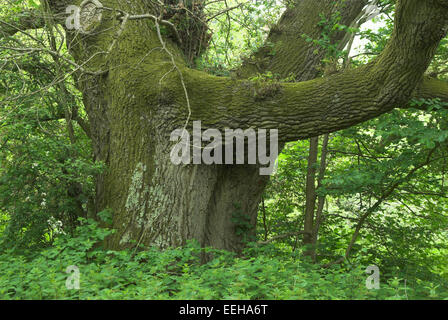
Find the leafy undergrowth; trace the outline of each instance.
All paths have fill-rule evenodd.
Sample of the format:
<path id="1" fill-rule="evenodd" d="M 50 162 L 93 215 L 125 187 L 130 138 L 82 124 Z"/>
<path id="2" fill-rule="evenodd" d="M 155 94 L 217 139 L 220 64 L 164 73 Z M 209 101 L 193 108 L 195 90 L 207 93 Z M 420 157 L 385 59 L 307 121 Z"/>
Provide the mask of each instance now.
<path id="1" fill-rule="evenodd" d="M 302 261 L 300 255 L 282 251 L 274 246 L 250 247 L 240 257 L 228 252 L 209 249 L 201 249 L 197 243 L 191 242 L 183 248 L 163 250 L 149 248 L 138 252 L 130 251 L 105 251 L 94 244 L 103 239 L 112 231 L 99 228 L 96 222 L 84 220 L 75 237 L 63 236 L 57 239 L 53 246 L 36 253 L 21 253 L 6 251 L 0 254 L 0 299 L 448 299 L 447 289 L 430 283 L 404 283 L 403 279 L 391 277 L 387 280 L 381 279 L 380 289 L 367 289 L 365 267 L 357 266 L 337 266 L 327 269 Z M 67 266 L 79 267 L 80 277 L 79 289 L 66 289 L 66 280 L 71 275 L 66 273 Z M 201 258 L 208 254 L 209 263 L 201 264 Z"/>

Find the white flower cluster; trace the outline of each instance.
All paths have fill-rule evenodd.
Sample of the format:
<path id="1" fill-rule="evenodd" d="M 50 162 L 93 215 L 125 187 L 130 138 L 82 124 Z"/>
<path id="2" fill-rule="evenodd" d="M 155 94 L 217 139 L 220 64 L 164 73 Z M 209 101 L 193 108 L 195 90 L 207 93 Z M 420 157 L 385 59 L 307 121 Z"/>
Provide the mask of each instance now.
<path id="1" fill-rule="evenodd" d="M 55 235 L 60 234 L 64 234 L 65 236 L 65 233 L 62 227 L 63 226 L 62 221 L 58 220 L 57 220 L 53 217 L 49 217 L 51 218 L 47 220 L 47 222 L 52 231 Z"/>

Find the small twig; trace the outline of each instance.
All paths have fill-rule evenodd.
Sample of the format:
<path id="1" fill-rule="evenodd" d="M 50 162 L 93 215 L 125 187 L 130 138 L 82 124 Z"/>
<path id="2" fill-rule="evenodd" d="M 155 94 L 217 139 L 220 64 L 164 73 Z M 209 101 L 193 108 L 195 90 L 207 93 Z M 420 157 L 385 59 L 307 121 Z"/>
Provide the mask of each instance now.
<path id="1" fill-rule="evenodd" d="M 230 11 L 238 8 L 244 4 L 246 3 L 240 3 L 240 4 L 230 7 L 227 8 L 215 14 L 211 17 L 206 20 L 206 22 L 210 22 L 208 21 L 212 20 L 218 16 L 226 13 Z"/>

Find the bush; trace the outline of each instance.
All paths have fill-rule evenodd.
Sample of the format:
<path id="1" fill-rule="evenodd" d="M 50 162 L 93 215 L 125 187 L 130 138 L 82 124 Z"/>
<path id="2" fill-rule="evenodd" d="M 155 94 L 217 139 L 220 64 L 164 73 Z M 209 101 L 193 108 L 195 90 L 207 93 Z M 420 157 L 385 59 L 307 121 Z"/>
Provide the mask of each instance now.
<path id="1" fill-rule="evenodd" d="M 0 299 L 407 299 L 448 298 L 448 294 L 442 294 L 443 289 L 432 283 L 417 283 L 413 286 L 397 278 L 381 279 L 381 287 L 378 291 L 366 289 L 366 275 L 364 266 L 346 265 L 325 269 L 302 260 L 299 252 L 292 254 L 270 245 L 260 246 L 253 244 L 240 256 L 228 252 L 206 248 L 202 249 L 197 242 L 189 242 L 184 248 L 173 248 L 163 251 L 153 248 L 147 248 L 143 250 L 107 251 L 97 244 L 114 231 L 99 227 L 96 221 L 81 219 L 81 225 L 76 230 L 75 238 L 63 235 L 56 239 L 53 247 L 38 251 L 17 253 L 10 250 L 4 251 L 0 256 Z M 66 289 L 66 281 L 69 276 L 66 272 L 68 266 L 78 266 L 80 273 L 80 289 Z M 203 255 L 209 256 L 209 263 L 200 263 Z"/>

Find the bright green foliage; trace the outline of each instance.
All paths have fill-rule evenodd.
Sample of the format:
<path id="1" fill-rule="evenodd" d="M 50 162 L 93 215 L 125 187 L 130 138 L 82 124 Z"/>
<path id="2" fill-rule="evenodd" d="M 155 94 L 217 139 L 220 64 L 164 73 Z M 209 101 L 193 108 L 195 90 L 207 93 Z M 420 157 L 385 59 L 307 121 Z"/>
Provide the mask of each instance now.
<path id="1" fill-rule="evenodd" d="M 323 185 L 318 191 L 318 195 L 325 195 L 327 203 L 324 212 L 324 221 L 319 233 L 318 262 L 325 264 L 343 256 L 360 216 L 379 202 L 378 206 L 366 220 L 359 239 L 352 248 L 350 262 L 357 261 L 363 265 L 372 264 L 379 266 L 383 276 L 389 279 L 396 277 L 406 279 L 408 284 L 413 281 L 434 281 L 443 292 L 448 292 L 448 215 L 448 198 L 446 192 L 446 168 L 448 128 L 446 121 L 447 112 L 439 101 L 414 101 L 415 106 L 426 106 L 432 113 L 415 110 L 397 110 L 364 124 L 332 135 L 329 146 L 329 165 Z M 295 253 L 300 244 L 301 236 L 293 233 L 303 229 L 303 216 L 308 142 L 290 143 L 279 157 L 279 171 L 271 181 L 265 197 L 264 206 L 260 209 L 258 229 L 259 238 L 263 240 L 280 235 L 291 234 L 274 242 L 278 245 Z M 385 196 L 389 189 L 393 191 Z"/>
<path id="2" fill-rule="evenodd" d="M 213 32 L 213 36 L 209 47 L 206 54 L 197 61 L 198 68 L 220 75 L 229 75 L 230 69 L 234 68 L 241 62 L 241 58 L 247 58 L 261 46 L 262 46 L 270 28 L 275 24 L 284 8 L 279 1 L 271 0 L 257 0 L 244 3 L 236 10 L 232 10 L 216 17 L 210 23 L 210 27 Z M 210 11 L 211 18 L 226 8 L 224 2 L 217 2 L 207 7 Z M 226 2 L 229 7 L 234 6 L 241 2 L 231 0 Z"/>
<path id="3" fill-rule="evenodd" d="M 26 255 L 15 255 L 5 251 L 0 257 L 0 299 L 7 299 L 379 299 L 448 298 L 436 285 L 430 282 L 407 283 L 406 287 L 401 279 L 390 279 L 388 283 L 382 282 L 379 290 L 367 289 L 365 268 L 358 264 L 351 266 L 324 269 L 300 260 L 300 253 L 291 254 L 274 246 L 251 246 L 240 256 L 226 252 L 210 249 L 201 249 L 197 243 L 191 241 L 186 247 L 161 251 L 151 248 L 135 253 L 131 251 L 105 251 L 93 245 L 109 234 L 110 230 L 98 228 L 97 223 L 90 220 L 83 220 L 74 237 L 65 236 L 56 240 L 53 247 Z M 80 289 L 67 289 L 65 285 L 69 274 L 65 273 L 66 267 L 76 265 L 80 271 Z M 200 263 L 202 254 L 211 255 L 211 261 L 205 264 Z"/>
<path id="4" fill-rule="evenodd" d="M 408 284 L 434 280 L 434 285 L 444 292 L 448 292 L 448 197 L 446 187 L 448 120 L 447 105 L 435 99 L 414 101 L 410 104 L 417 109 L 395 110 L 378 118 L 331 135 L 328 150 L 328 165 L 322 185 L 316 193 L 326 199 L 317 247 L 317 261 L 322 264 L 329 263 L 344 255 L 361 216 L 370 212 L 350 253 L 350 263 L 376 264 L 386 279 L 400 278 Z M 258 236 L 260 240 L 276 239 L 273 243 L 292 252 L 300 249 L 302 236 L 297 232 L 303 230 L 305 203 L 305 186 L 307 167 L 308 141 L 299 141 L 287 145 L 279 158 L 279 171 L 271 180 L 259 212 Z M 364 50 L 369 54 L 356 57 L 353 65 L 366 62 L 382 51 L 391 32 L 392 22 L 387 18 L 376 18 L 384 22 L 384 26 L 375 32 L 370 30 L 360 32 L 361 37 L 370 40 Z M 439 49 L 429 71 L 443 77 L 446 66 L 446 38 Z M 393 15 L 390 7 L 385 11 Z"/>
<path id="5" fill-rule="evenodd" d="M 46 32 L 36 31 L 30 36 L 19 34 L 12 39 L 8 37 L 0 37 L 0 46 L 14 48 L 21 44 L 25 49 L 22 53 L 11 49 L 0 49 L 1 72 L 0 72 L 0 215 L 4 217 L 0 222 L 0 230 L 5 229 L 0 238 L 3 246 L 18 248 L 49 245 L 60 230 L 59 225 L 64 225 L 64 232 L 70 232 L 77 224 L 77 217 L 87 215 L 89 202 L 94 195 L 94 176 L 103 170 L 101 163 L 93 163 L 91 142 L 76 121 L 85 118 L 81 96 L 74 86 L 74 82 L 69 73 L 72 69 L 64 42 L 58 37 L 56 27 L 46 26 Z M 2 6 L 0 10 L 1 17 L 14 20 L 27 5 L 36 6 L 35 2 L 16 1 L 16 6 Z M 38 51 L 39 41 L 49 46 L 52 39 L 66 61 L 54 55 Z M 62 74 L 66 77 L 62 79 L 54 76 Z"/>

